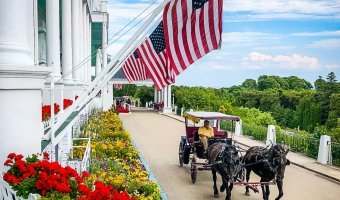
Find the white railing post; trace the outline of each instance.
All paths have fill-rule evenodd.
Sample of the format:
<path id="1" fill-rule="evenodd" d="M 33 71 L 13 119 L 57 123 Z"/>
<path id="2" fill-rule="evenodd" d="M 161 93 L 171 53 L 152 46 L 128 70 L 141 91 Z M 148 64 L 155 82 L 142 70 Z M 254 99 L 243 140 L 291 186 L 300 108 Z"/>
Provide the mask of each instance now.
<path id="1" fill-rule="evenodd" d="M 320 139 L 319 148 L 318 154 L 317 161 L 318 162 L 322 164 L 326 164 L 331 163 L 331 157 L 330 159 L 331 149 L 331 137 L 327 135 L 322 135 Z"/>
<path id="2" fill-rule="evenodd" d="M 60 87 L 60 113 L 63 113 L 64 109 L 64 100 L 63 102 L 64 96 L 64 86 L 63 83 Z"/>
<path id="3" fill-rule="evenodd" d="M 183 116 L 184 108 L 183 106 L 181 109 L 181 114 L 179 115 Z"/>
<path id="4" fill-rule="evenodd" d="M 55 154 L 54 150 L 53 141 L 55 136 L 54 133 L 54 124 L 55 120 L 54 109 L 54 78 L 52 74 L 51 76 L 51 80 L 50 84 L 51 94 L 50 92 L 51 97 L 50 101 L 51 111 L 50 126 L 51 138 L 51 154 L 50 158 L 53 162 L 55 157 L 54 152 Z"/>
<path id="5" fill-rule="evenodd" d="M 276 130 L 274 125 L 268 125 L 267 134 L 266 145 L 275 144 L 276 144 Z"/>

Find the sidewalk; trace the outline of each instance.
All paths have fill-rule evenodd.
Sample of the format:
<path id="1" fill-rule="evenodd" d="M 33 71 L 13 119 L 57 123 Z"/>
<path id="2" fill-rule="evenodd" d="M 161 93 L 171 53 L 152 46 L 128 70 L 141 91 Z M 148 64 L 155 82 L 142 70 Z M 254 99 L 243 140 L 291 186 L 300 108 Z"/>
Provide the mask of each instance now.
<path id="1" fill-rule="evenodd" d="M 340 183 L 340 168 L 333 166 L 328 165 L 324 165 L 317 163 L 315 159 L 309 158 L 302 155 L 298 153 L 293 152 L 289 152 L 287 156 L 287 157 L 291 162 L 293 164 L 308 170 L 332 180 L 337 182 Z M 234 135 L 233 138 L 236 142 L 247 147 L 256 146 L 265 146 L 265 143 L 261 142 L 262 141 L 257 141 L 245 136 L 238 136 Z M 172 118 L 181 122 L 184 122 L 184 117 L 179 116 L 171 113 L 162 115 Z"/>

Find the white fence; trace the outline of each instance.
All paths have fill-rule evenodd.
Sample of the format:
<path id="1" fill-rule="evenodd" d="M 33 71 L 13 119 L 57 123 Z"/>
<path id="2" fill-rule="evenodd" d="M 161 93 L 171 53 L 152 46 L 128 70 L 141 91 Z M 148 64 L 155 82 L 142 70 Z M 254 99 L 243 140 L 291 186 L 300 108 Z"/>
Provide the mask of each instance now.
<path id="1" fill-rule="evenodd" d="M 24 198 L 16 196 L 16 193 L 9 184 L 5 181 L 3 179 L 2 173 L 0 173 L 0 200 L 24 200 Z M 40 198 L 40 195 L 36 194 L 29 194 L 28 199 L 29 200 L 36 200 Z"/>
<path id="2" fill-rule="evenodd" d="M 85 146 L 79 145 L 81 146 L 73 146 L 73 150 L 76 148 L 80 148 L 84 149 L 84 154 L 82 160 L 77 159 L 73 159 L 73 157 L 70 159 L 66 161 L 66 164 L 74 169 L 80 174 L 84 171 L 89 171 L 90 162 L 90 158 L 91 146 L 90 138 L 75 138 L 72 140 L 76 141 L 76 140 L 80 141 L 83 140 L 87 141 L 87 144 Z"/>

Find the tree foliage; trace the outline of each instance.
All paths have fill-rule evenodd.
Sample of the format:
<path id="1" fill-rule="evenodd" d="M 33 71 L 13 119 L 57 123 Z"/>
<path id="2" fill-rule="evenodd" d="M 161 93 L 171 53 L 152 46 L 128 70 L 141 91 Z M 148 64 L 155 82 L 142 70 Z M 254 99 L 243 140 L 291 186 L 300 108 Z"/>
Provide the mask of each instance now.
<path id="1" fill-rule="evenodd" d="M 259 76 L 257 80 L 251 79 L 247 79 L 240 85 L 220 89 L 200 87 L 172 86 L 172 91 L 175 98 L 175 104 L 179 107 L 183 107 L 187 109 L 210 111 L 217 111 L 240 116 L 245 123 L 260 126 L 266 126 L 270 124 L 275 124 L 283 127 L 283 128 L 304 130 L 318 137 L 322 134 L 332 135 L 333 141 L 340 141 L 340 84 L 337 80 L 335 73 L 331 71 L 324 80 L 321 76 L 314 82 L 314 90 L 311 83 L 301 78 L 294 76 L 284 77 L 263 75 Z M 142 103 L 153 100 L 153 87 L 139 87 L 131 85 L 124 85 L 122 91 L 114 91 L 121 96 L 133 96 L 141 99 Z"/>

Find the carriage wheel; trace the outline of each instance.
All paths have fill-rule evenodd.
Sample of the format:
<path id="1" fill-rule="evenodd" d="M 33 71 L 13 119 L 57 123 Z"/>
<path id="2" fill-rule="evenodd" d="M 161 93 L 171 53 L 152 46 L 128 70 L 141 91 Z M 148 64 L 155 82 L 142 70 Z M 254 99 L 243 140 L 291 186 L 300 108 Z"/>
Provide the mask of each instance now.
<path id="1" fill-rule="evenodd" d="M 245 168 L 242 167 L 240 171 L 238 172 L 237 177 L 237 181 L 241 182 L 245 181 L 246 171 L 245 173 Z"/>
<path id="2" fill-rule="evenodd" d="M 196 162 L 196 158 L 195 155 L 193 155 L 191 163 L 191 178 L 193 185 L 196 181 L 197 177 L 197 166 L 194 164 L 193 165 L 193 161 L 195 163 Z"/>
<path id="3" fill-rule="evenodd" d="M 182 140 L 179 145 L 179 164 L 181 168 L 183 165 L 183 147 Z"/>
<path id="4" fill-rule="evenodd" d="M 193 185 L 196 181 L 197 177 L 197 166 L 196 165 L 192 165 L 191 170 L 191 178 Z"/>

